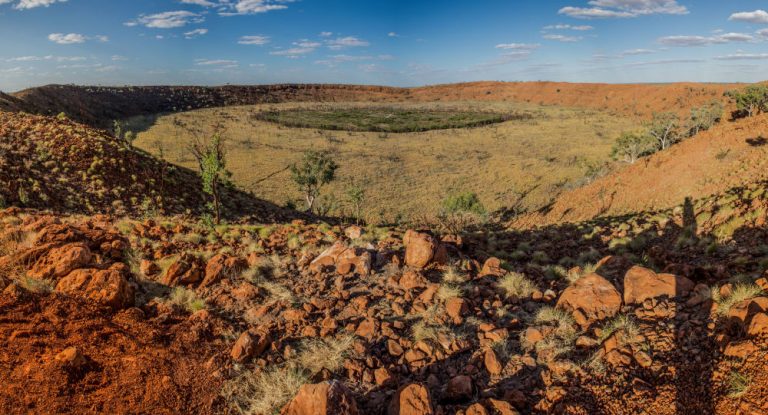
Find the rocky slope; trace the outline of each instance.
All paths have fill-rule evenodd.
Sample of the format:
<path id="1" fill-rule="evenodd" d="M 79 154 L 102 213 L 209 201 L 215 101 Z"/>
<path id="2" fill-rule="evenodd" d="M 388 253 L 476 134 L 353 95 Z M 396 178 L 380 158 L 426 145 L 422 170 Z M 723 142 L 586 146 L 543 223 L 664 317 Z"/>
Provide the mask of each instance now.
<path id="1" fill-rule="evenodd" d="M 0 205 L 34 207 L 81 213 L 110 213 L 138 215 L 160 213 L 199 213 L 204 205 L 199 174 L 167 163 L 117 141 L 113 136 L 104 131 L 91 128 L 65 118 L 36 116 L 23 113 L 0 112 Z M 245 217 L 252 215 L 263 221 L 274 220 L 287 220 L 300 216 L 295 212 L 285 210 L 234 189 L 229 188 L 226 197 L 226 211 Z"/>
<path id="2" fill-rule="evenodd" d="M 768 346 L 768 299 L 765 295 L 768 248 L 765 182 L 666 211 L 523 231 L 494 231 L 460 236 L 399 229 L 344 227 L 303 223 L 230 225 L 211 229 L 173 217 L 133 222 L 106 216 L 82 218 L 11 209 L 0 214 L 4 226 L 0 264 L 3 270 L 0 323 L 0 372 L 7 381 L 0 385 L 0 406 L 7 414 L 33 412 L 41 408 L 66 408 L 77 413 L 93 410 L 111 412 L 299 414 L 427 414 L 608 413 L 703 414 L 764 413 L 768 408 L 766 353 Z"/>

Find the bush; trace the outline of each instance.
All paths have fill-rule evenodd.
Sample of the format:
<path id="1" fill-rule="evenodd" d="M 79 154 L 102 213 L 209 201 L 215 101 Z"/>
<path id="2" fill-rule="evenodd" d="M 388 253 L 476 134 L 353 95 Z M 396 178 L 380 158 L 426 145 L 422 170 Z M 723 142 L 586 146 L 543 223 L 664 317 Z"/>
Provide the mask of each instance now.
<path id="1" fill-rule="evenodd" d="M 620 160 L 632 164 L 642 157 L 653 153 L 655 149 L 654 146 L 654 141 L 652 137 L 646 134 L 630 132 L 625 132 L 617 139 L 612 149 L 611 155 L 614 160 Z"/>
<path id="2" fill-rule="evenodd" d="M 737 104 L 738 111 L 733 118 L 747 117 L 751 117 L 759 114 L 768 111 L 768 86 L 762 85 L 752 85 L 740 90 L 729 91 L 724 94 Z"/>
<path id="3" fill-rule="evenodd" d="M 338 168 L 338 164 L 334 161 L 331 153 L 311 150 L 304 153 L 300 164 L 293 164 L 290 168 L 292 178 L 304 195 L 307 203 L 307 211 L 312 212 L 316 200 L 319 195 L 321 187 L 329 183 L 335 179 L 335 173 Z"/>
<path id="4" fill-rule="evenodd" d="M 486 218 L 486 210 L 475 193 L 471 192 L 467 192 L 447 196 L 443 201 L 438 218 L 441 226 L 452 233 L 460 233 L 465 231 L 472 226 L 476 226 L 484 222 Z"/>
<path id="5" fill-rule="evenodd" d="M 701 107 L 693 108 L 689 119 L 688 132 L 689 137 L 697 134 L 701 131 L 705 131 L 711 128 L 721 120 L 724 108 L 721 102 L 717 101 L 713 101 L 709 104 Z"/>

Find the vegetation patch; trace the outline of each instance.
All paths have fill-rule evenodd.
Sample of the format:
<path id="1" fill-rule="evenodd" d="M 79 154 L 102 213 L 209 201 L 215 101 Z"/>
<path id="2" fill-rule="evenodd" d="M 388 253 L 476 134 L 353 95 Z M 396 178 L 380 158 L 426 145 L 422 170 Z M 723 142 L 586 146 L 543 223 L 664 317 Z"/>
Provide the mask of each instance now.
<path id="1" fill-rule="evenodd" d="M 256 119 L 295 128 L 310 128 L 328 130 L 366 132 L 405 133 L 445 129 L 479 127 L 512 120 L 525 120 L 533 118 L 529 113 L 505 113 L 468 111 L 445 109 L 421 109 L 386 107 L 343 108 L 335 107 L 321 107 L 319 108 L 300 108 L 281 110 L 270 110 L 253 114 Z"/>

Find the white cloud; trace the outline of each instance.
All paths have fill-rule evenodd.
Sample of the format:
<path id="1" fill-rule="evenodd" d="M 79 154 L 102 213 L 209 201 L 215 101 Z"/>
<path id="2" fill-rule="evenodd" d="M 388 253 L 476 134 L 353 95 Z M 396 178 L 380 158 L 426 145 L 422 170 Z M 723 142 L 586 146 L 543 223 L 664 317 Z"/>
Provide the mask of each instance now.
<path id="1" fill-rule="evenodd" d="M 270 43 L 270 37 L 266 36 L 258 35 L 254 35 L 250 36 L 242 36 L 237 43 L 245 45 L 264 45 Z"/>
<path id="2" fill-rule="evenodd" d="M 87 39 L 85 35 L 73 33 L 67 34 L 57 33 L 53 33 L 48 36 L 49 40 L 58 44 L 71 44 L 84 43 Z"/>
<path id="3" fill-rule="evenodd" d="M 744 53 L 740 52 L 738 53 L 715 57 L 714 59 L 719 60 L 763 60 L 768 59 L 768 53 L 753 54 L 749 53 Z"/>
<path id="4" fill-rule="evenodd" d="M 338 50 L 350 47 L 366 47 L 370 45 L 370 43 L 353 36 L 348 36 L 346 37 L 333 39 L 326 42 L 328 48 L 334 50 Z"/>
<path id="5" fill-rule="evenodd" d="M 626 64 L 625 66 L 630 67 L 637 67 L 659 65 L 682 64 L 702 63 L 706 61 L 702 59 L 667 59 L 665 60 L 661 60 L 641 62 L 635 62 Z"/>
<path id="6" fill-rule="evenodd" d="M 757 10 L 750 12 L 740 12 L 732 14 L 729 18 L 729 20 L 734 21 L 740 21 L 744 22 L 764 24 L 768 24 L 768 12 L 761 10 Z"/>
<path id="7" fill-rule="evenodd" d="M 509 43 L 505 44 L 499 44 L 494 47 L 498 49 L 511 50 L 532 50 L 537 49 L 542 45 L 538 44 L 534 44 L 514 43 Z"/>
<path id="8" fill-rule="evenodd" d="M 119 55 L 113 55 L 111 58 L 112 61 L 125 61 L 129 60 L 127 57 Z"/>
<path id="9" fill-rule="evenodd" d="M 656 52 L 655 50 L 645 49 L 634 49 L 630 50 L 627 50 L 620 53 L 620 56 L 632 56 L 641 55 L 652 54 Z"/>
<path id="10" fill-rule="evenodd" d="M 325 31 L 320 33 L 320 37 L 329 37 L 333 35 L 333 32 L 327 31 Z"/>
<path id="11" fill-rule="evenodd" d="M 570 6 L 561 8 L 558 13 L 572 17 L 585 19 L 606 18 L 632 18 L 645 15 L 660 14 L 669 14 L 680 15 L 689 13 L 688 9 L 684 6 L 677 3 L 677 0 L 592 0 L 588 2 L 589 7 L 576 7 Z"/>
<path id="12" fill-rule="evenodd" d="M 103 35 L 87 36 L 80 34 L 72 33 L 68 34 L 58 33 L 53 33 L 48 36 L 49 40 L 55 43 L 64 45 L 71 44 L 77 44 L 84 43 L 89 40 L 95 40 L 101 42 L 108 42 L 109 38 Z"/>
<path id="13" fill-rule="evenodd" d="M 186 39 L 193 39 L 197 37 L 202 36 L 208 33 L 208 29 L 204 28 L 201 28 L 186 32 L 185 31 L 184 35 Z"/>
<path id="14" fill-rule="evenodd" d="M 218 59 L 214 60 L 206 59 L 198 59 L 195 61 L 195 65 L 202 66 L 213 66 L 223 68 L 234 68 L 239 66 L 239 62 L 235 60 L 228 60 Z"/>
<path id="15" fill-rule="evenodd" d="M 141 15 L 136 19 L 125 23 L 126 26 L 133 26 L 142 25 L 150 28 L 169 29 L 182 27 L 192 23 L 201 23 L 206 19 L 199 14 L 188 11 L 169 11 L 150 15 Z"/>
<path id="16" fill-rule="evenodd" d="M 309 48 L 296 47 L 287 49 L 279 50 L 270 52 L 270 55 L 280 56 L 284 56 L 294 58 L 307 54 L 314 52 L 317 49 L 313 48 Z"/>
<path id="17" fill-rule="evenodd" d="M 22 62 L 45 61 L 66 62 L 70 62 L 83 61 L 88 59 L 86 57 L 78 56 L 58 56 L 49 55 L 45 56 L 24 56 L 6 59 L 7 62 Z"/>
<path id="18" fill-rule="evenodd" d="M 751 42 L 755 40 L 753 35 L 741 33 L 726 33 L 713 36 L 669 36 L 658 39 L 659 43 L 670 46 L 682 47 L 705 46 L 715 44 L 722 44 L 734 42 Z"/>
<path id="19" fill-rule="evenodd" d="M 212 2 L 207 0 L 181 0 L 179 1 L 183 4 L 191 4 L 200 6 L 205 7 L 212 7 L 217 6 L 217 3 Z"/>
<path id="20" fill-rule="evenodd" d="M 573 42 L 577 42 L 583 39 L 582 37 L 572 36 L 567 36 L 556 34 L 547 34 L 543 36 L 544 39 L 549 40 L 571 43 Z"/>
<path id="21" fill-rule="evenodd" d="M 397 37 L 401 37 L 398 33 L 394 32 L 390 32 L 386 35 L 389 37 L 393 37 L 393 38 Z"/>
<path id="22" fill-rule="evenodd" d="M 243 15 L 265 13 L 270 11 L 287 9 L 286 3 L 290 3 L 294 0 L 238 0 L 233 3 L 231 0 L 221 0 L 219 5 L 223 6 L 223 10 L 219 12 L 220 15 L 225 16 Z"/>
<path id="23" fill-rule="evenodd" d="M 585 31 L 594 30 L 594 26 L 584 25 L 578 25 L 560 24 L 555 25 L 549 25 L 544 27 L 543 30 L 564 30 Z"/>
<path id="24" fill-rule="evenodd" d="M 20 0 L 14 7 L 15 9 L 20 10 L 30 9 L 40 7 L 48 7 L 53 4 L 60 2 L 65 2 L 68 0 Z M 0 4 L 9 3 L 13 0 L 6 0 L 4 1 L 0 1 Z"/>

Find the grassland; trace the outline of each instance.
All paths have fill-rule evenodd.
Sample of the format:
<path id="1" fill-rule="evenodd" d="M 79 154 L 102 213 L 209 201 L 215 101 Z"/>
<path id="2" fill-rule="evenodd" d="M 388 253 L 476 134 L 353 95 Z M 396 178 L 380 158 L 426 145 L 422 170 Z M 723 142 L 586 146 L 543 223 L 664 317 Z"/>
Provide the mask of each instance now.
<path id="1" fill-rule="evenodd" d="M 406 108 L 394 106 L 359 107 L 327 106 L 312 108 L 298 108 L 286 110 L 263 111 L 255 114 L 255 119 L 276 123 L 287 127 L 302 128 L 312 128 L 336 131 L 406 133 L 445 129 L 479 127 L 512 120 L 523 120 L 532 117 L 527 113 L 502 113 L 483 111 L 465 111 L 457 108 L 451 109 L 432 110 L 417 108 Z"/>
<path id="2" fill-rule="evenodd" d="M 138 132 L 136 145 L 173 163 L 196 169 L 196 164 L 186 148 L 193 137 L 207 138 L 217 128 L 223 128 L 228 150 L 228 167 L 238 185 L 260 197 L 281 204 L 289 203 L 301 206 L 301 196 L 291 181 L 287 166 L 299 160 L 304 149 L 333 150 L 340 165 L 337 180 L 325 189 L 320 205 L 334 214 L 351 214 L 352 209 L 345 192 L 352 184 L 365 186 L 364 216 L 370 221 L 388 221 L 416 219 L 436 214 L 443 198 L 454 192 L 475 191 L 488 210 L 517 205 L 526 208 L 536 208 L 547 204 L 562 191 L 584 183 L 608 157 L 613 142 L 620 132 L 637 128 L 636 122 L 600 111 L 504 102 L 464 102 L 418 104 L 393 104 L 403 111 L 444 111 L 457 108 L 463 111 L 524 114 L 521 118 L 481 127 L 408 133 L 330 131 L 313 128 L 292 128 L 260 120 L 259 113 L 314 108 L 312 104 L 278 104 L 206 109 L 154 117 L 140 117 L 129 120 L 128 127 Z M 333 104 L 347 112 L 370 104 Z"/>

